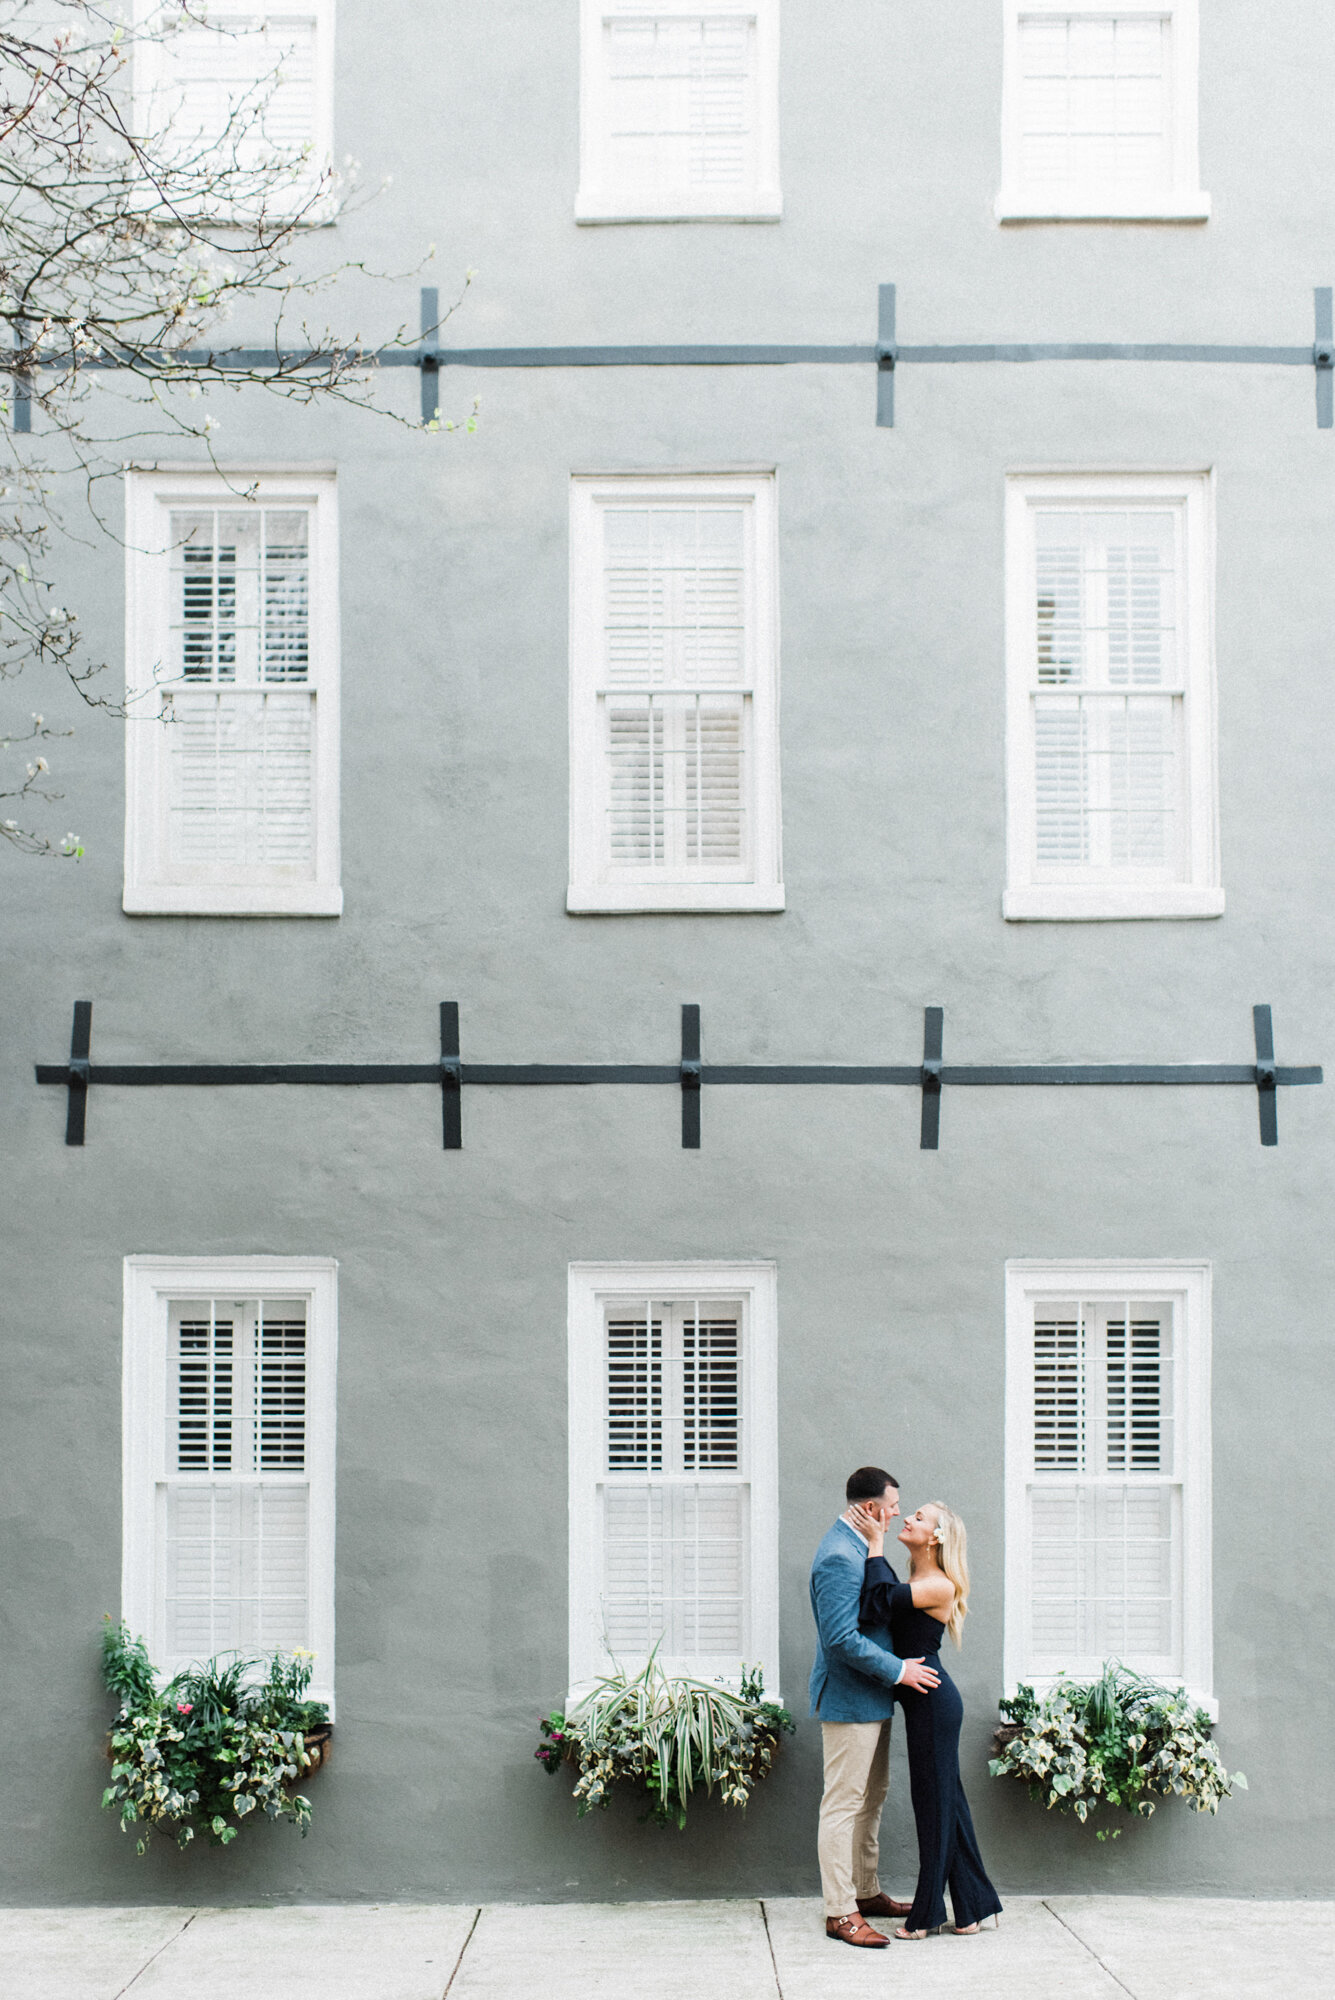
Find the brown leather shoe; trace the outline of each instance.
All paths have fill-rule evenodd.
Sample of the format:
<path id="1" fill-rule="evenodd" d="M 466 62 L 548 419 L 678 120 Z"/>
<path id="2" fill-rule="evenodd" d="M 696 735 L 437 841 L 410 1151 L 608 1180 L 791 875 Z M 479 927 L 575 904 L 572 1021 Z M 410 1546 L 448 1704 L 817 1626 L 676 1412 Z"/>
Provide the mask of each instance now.
<path id="1" fill-rule="evenodd" d="M 912 1903 L 898 1901 L 879 1891 L 875 1896 L 857 1899 L 857 1910 L 864 1916 L 903 1918 L 910 1914 Z"/>
<path id="2" fill-rule="evenodd" d="M 884 1935 L 868 1926 L 856 1912 L 843 1917 L 826 1919 L 826 1936 L 859 1947 L 882 1947 L 888 1945 L 889 1940 Z"/>

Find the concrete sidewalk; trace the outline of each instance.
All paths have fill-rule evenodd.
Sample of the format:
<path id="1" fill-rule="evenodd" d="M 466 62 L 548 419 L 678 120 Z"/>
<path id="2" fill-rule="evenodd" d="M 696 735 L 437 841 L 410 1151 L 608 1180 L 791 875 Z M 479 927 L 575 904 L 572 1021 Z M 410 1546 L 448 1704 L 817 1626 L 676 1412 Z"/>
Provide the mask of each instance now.
<path id="1" fill-rule="evenodd" d="M 854 2000 L 911 1993 L 914 2000 L 1182 2000 L 1329 2000 L 1335 1993 L 1335 1902 L 1278 1902 L 1056 1896 L 1010 1900 L 999 1931 L 860 1952 L 826 1940 L 817 1898 L 642 1904 L 489 1906 L 343 1905 L 224 1910 L 204 1908 L 0 1910 L 0 1993 L 7 2000 L 403 2000 L 644 2000 Z"/>

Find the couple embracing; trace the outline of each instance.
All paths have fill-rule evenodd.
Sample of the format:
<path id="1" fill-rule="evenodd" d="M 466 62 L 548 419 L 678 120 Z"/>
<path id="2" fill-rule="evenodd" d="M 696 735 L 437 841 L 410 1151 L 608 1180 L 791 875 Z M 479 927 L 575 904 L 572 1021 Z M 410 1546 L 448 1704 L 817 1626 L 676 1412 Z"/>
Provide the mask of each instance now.
<path id="1" fill-rule="evenodd" d="M 811 1600 L 817 1628 L 817 1651 L 810 1684 L 811 1711 L 822 1720 L 824 1779 L 818 1845 L 827 1936 L 854 1946 L 880 1948 L 890 1940 L 866 1918 L 900 1918 L 895 1938 L 918 1941 L 945 1924 L 944 1890 L 949 1884 L 957 1936 L 976 1933 L 985 1917 L 999 1915 L 1001 1904 L 983 1868 L 957 1764 L 963 1704 L 939 1659 L 944 1632 L 959 1646 L 969 1590 L 964 1523 L 942 1502 L 928 1502 L 903 1521 L 897 1538 L 907 1551 L 909 1578 L 902 1583 L 882 1553 L 889 1524 L 900 1515 L 898 1481 L 878 1467 L 861 1467 L 846 1482 L 847 1507 L 820 1543 L 811 1571 Z M 891 1719 L 897 1701 L 903 1714 L 919 1852 L 917 1884 L 911 1905 L 882 1894 L 878 1878 L 879 1824 L 888 1787 Z"/>

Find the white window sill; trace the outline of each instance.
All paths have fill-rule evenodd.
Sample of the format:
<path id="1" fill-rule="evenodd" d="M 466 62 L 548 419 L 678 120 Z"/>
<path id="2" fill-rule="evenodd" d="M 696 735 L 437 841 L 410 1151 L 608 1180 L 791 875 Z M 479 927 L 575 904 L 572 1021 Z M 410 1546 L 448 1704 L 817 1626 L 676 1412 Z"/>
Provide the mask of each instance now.
<path id="1" fill-rule="evenodd" d="M 343 893 L 340 885 L 298 884 L 237 885 L 213 884 L 126 884 L 122 907 L 127 914 L 229 916 L 340 916 L 343 908 Z"/>
<path id="2" fill-rule="evenodd" d="M 1119 195 L 1101 201 L 1095 197 L 1078 197 L 1003 190 L 996 198 L 993 209 L 999 222 L 1082 221 L 1205 222 L 1211 215 L 1211 197 L 1203 192 L 1149 196 L 1138 200 Z"/>
<path id="3" fill-rule="evenodd" d="M 698 194 L 638 195 L 625 190 L 577 192 L 574 213 L 577 224 L 710 221 L 731 222 L 776 222 L 782 219 L 782 199 L 778 189 L 710 196 Z"/>
<path id="4" fill-rule="evenodd" d="M 784 885 L 759 885 L 748 883 L 667 883 L 572 884 L 567 893 L 567 913 L 574 914 L 679 912 L 683 913 L 780 912 L 786 908 Z"/>
<path id="5" fill-rule="evenodd" d="M 1103 921 L 1216 918 L 1225 912 L 1225 895 L 1222 887 L 1203 887 L 1180 884 L 1162 885 L 1053 885 L 1010 887 L 1003 892 L 1002 915 L 1009 921 Z"/>

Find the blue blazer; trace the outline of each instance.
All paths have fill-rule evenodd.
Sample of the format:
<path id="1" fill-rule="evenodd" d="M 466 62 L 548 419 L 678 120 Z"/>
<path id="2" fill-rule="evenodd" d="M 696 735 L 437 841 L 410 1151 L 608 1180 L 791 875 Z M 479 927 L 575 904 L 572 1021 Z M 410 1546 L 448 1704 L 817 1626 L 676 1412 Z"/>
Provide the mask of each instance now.
<path id="1" fill-rule="evenodd" d="M 858 1626 L 860 1599 L 866 1560 L 866 1544 L 842 1518 L 838 1518 L 817 1549 L 811 1572 L 810 1595 L 817 1632 L 816 1654 L 809 1685 L 811 1714 L 829 1722 L 877 1722 L 893 1716 L 896 1684 L 904 1663 L 891 1649 L 888 1628 L 877 1627 L 863 1633 Z"/>

